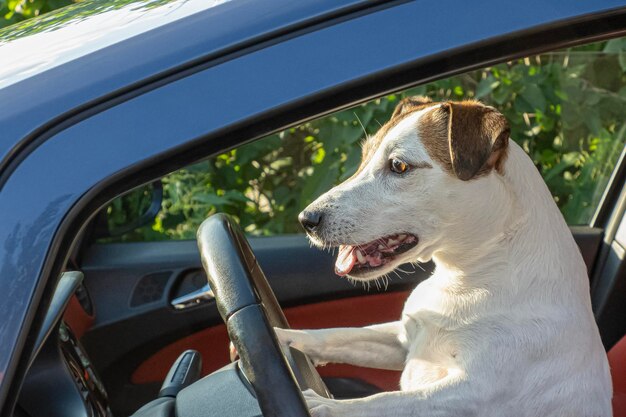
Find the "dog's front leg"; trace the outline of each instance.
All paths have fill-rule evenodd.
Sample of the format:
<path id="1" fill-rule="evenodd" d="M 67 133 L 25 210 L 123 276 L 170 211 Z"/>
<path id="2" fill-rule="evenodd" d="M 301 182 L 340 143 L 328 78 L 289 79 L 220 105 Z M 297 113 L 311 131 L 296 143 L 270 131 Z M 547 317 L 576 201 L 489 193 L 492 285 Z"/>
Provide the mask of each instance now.
<path id="1" fill-rule="evenodd" d="M 443 382 L 422 390 L 386 392 L 363 398 L 351 400 L 337 400 L 321 397 L 312 390 L 308 390 L 303 393 L 312 417 L 445 417 L 474 417 L 479 415 L 479 401 L 472 393 L 467 382 L 447 384 Z"/>
<path id="2" fill-rule="evenodd" d="M 318 365 L 329 363 L 344 363 L 359 366 L 382 369 L 400 370 L 404 367 L 407 351 L 402 342 L 404 325 L 399 321 L 360 328 L 340 328 L 313 330 L 302 330 L 276 329 L 277 335 L 280 341 L 305 353 Z"/>

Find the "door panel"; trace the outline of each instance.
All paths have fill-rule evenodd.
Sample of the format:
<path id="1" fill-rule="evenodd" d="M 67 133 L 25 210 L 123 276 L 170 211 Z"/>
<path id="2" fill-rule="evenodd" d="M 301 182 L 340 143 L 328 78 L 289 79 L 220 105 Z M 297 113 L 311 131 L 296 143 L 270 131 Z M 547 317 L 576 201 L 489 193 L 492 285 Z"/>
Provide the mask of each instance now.
<path id="1" fill-rule="evenodd" d="M 83 256 L 82 269 L 85 275 L 85 283 L 95 309 L 95 318 L 82 339 L 109 392 L 114 413 L 126 416 L 156 395 L 162 379 L 177 355 L 185 349 L 194 348 L 202 352 L 205 372 L 211 372 L 228 361 L 227 336 L 213 301 L 181 311 L 176 310 L 169 304 L 173 298 L 204 284 L 198 252 L 194 241 L 158 242 L 93 245 Z M 293 328 L 360 326 L 397 319 L 409 290 L 431 274 L 432 266 L 427 265 L 411 274 L 400 273 L 392 278 L 387 289 L 372 284 L 369 289 L 353 285 L 333 273 L 334 258 L 330 253 L 310 248 L 305 236 L 250 238 L 251 245 Z M 358 378 L 382 389 L 393 389 L 398 386 L 398 374 L 394 372 L 365 370 L 344 366 L 328 366 L 320 369 L 325 376 Z M 574 228 L 573 232 L 589 267 L 593 264 L 602 236 L 601 229 Z"/>
<path id="2" fill-rule="evenodd" d="M 394 291 L 384 293 L 358 296 L 285 308 L 285 314 L 291 326 L 298 328 L 354 327 L 397 320 L 401 313 L 402 307 L 410 291 Z M 141 364 L 132 374 L 131 379 L 132 384 L 142 384 L 163 381 L 170 366 L 184 349 L 195 349 L 203 354 L 203 374 L 207 374 L 216 370 L 228 363 L 228 336 L 224 324 L 202 330 L 164 347 Z M 399 373 L 342 366 L 328 365 L 319 369 L 322 376 L 359 378 L 383 390 L 392 390 L 398 388 Z"/>

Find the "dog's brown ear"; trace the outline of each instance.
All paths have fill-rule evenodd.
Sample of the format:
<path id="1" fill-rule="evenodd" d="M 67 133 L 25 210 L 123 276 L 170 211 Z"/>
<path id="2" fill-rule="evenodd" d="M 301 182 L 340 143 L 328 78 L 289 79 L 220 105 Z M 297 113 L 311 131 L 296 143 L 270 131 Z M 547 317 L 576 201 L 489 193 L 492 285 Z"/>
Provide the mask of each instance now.
<path id="1" fill-rule="evenodd" d="M 455 175 L 460 179 L 466 181 L 494 168 L 500 170 L 506 156 L 510 131 L 508 123 L 505 117 L 495 109 L 483 105 L 477 102 L 448 102 L 441 105 L 442 110 L 448 113 L 448 142 L 452 167 Z"/>
<path id="2" fill-rule="evenodd" d="M 413 96 L 411 97 L 407 97 L 401 100 L 396 107 L 392 115 L 392 118 L 412 110 L 416 110 L 426 105 L 431 105 L 432 101 L 429 97 L 423 96 Z"/>

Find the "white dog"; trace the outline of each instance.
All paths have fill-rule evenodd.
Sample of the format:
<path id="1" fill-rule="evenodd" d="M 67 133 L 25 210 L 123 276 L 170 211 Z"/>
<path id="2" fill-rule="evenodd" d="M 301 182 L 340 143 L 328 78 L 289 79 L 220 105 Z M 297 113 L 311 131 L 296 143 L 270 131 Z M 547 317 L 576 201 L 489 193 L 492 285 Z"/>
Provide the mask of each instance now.
<path id="1" fill-rule="evenodd" d="M 362 165 L 354 176 L 317 199 L 299 216 L 312 241 L 320 247 L 339 246 L 336 273 L 362 282 L 380 278 L 404 263 L 434 261 L 436 268 L 432 276 L 417 287 L 410 296 L 398 321 L 369 327 L 314 330 L 277 330 L 280 340 L 308 354 L 317 364 L 342 363 L 375 368 L 401 370 L 400 390 L 353 400 L 325 399 L 307 390 L 305 397 L 313 416 L 385 417 L 480 416 L 568 416 L 610 417 L 612 389 L 607 359 L 591 309 L 588 279 L 581 254 L 549 191 L 531 160 L 517 144 L 509 140 L 508 122 L 497 110 L 474 101 L 435 103 L 419 97 L 403 100 L 385 126 L 364 144 Z"/>

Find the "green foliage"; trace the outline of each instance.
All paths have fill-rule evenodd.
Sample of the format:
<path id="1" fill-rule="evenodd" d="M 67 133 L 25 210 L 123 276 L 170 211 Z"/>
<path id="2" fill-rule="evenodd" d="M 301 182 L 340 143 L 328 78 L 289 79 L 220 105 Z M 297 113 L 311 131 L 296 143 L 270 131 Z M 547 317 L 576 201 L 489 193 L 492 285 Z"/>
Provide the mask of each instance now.
<path id="1" fill-rule="evenodd" d="M 226 212 L 235 215 L 247 232 L 254 235 L 267 235 L 301 232 L 296 219 L 299 212 L 324 191 L 347 178 L 356 170 L 360 160 L 360 142 L 364 136 L 374 134 L 389 117 L 400 98 L 413 95 L 428 95 L 434 100 L 474 98 L 494 106 L 504 113 L 511 124 L 512 136 L 529 154 L 544 177 L 569 224 L 589 223 L 624 145 L 626 133 L 626 40 L 618 39 L 606 43 L 519 60 L 434 82 L 376 100 L 278 133 L 174 173 L 163 179 L 165 197 L 162 211 L 153 225 L 126 236 L 121 240 L 192 239 L 200 222 L 213 212 Z"/>

